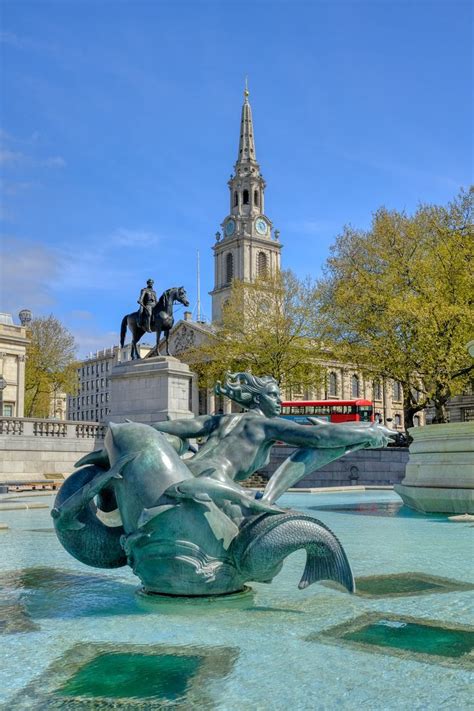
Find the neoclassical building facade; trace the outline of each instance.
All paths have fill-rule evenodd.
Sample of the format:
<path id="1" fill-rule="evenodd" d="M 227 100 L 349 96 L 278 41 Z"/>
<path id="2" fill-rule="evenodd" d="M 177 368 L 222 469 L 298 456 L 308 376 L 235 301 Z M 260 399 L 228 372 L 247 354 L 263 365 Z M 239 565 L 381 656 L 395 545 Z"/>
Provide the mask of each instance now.
<path id="1" fill-rule="evenodd" d="M 0 416 L 13 417 L 24 417 L 25 371 L 26 348 L 28 341 L 25 325 L 15 325 L 10 313 L 0 313 Z"/>

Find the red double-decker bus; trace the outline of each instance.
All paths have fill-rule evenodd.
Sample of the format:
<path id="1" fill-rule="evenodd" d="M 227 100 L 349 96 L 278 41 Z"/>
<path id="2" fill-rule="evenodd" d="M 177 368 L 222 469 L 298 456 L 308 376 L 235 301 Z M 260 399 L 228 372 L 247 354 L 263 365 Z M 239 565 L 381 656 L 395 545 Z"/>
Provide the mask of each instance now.
<path id="1" fill-rule="evenodd" d="M 353 400 L 332 400 L 310 401 L 290 401 L 282 402 L 281 412 L 281 416 L 303 424 L 311 424 L 307 417 L 317 417 L 334 423 L 338 423 L 351 421 L 372 422 L 374 421 L 373 407 L 370 401 L 362 399 L 355 399 Z"/>

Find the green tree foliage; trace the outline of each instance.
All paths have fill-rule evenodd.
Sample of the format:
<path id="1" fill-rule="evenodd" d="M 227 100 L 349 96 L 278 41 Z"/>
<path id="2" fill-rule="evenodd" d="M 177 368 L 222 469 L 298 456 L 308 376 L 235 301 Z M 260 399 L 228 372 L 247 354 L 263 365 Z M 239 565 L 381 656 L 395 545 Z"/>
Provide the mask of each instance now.
<path id="1" fill-rule="evenodd" d="M 206 343 L 188 352 L 187 357 L 200 376 L 201 384 L 209 387 L 227 371 L 248 370 L 258 375 L 271 374 L 286 391 L 295 386 L 311 387 L 321 383 L 322 371 L 316 361 L 320 354 L 315 340 L 309 337 L 314 334 L 315 288 L 310 279 L 300 281 L 288 270 L 273 276 L 262 277 L 251 283 L 234 280 L 229 301 L 224 305 L 222 322 Z"/>
<path id="2" fill-rule="evenodd" d="M 75 356 L 76 348 L 73 335 L 52 314 L 47 318 L 34 318 L 28 328 L 28 337 L 30 341 L 27 347 L 25 377 L 25 417 L 49 417 L 51 401 L 54 392 L 75 392 L 77 387 L 77 376 Z"/>
<path id="3" fill-rule="evenodd" d="M 446 206 L 422 205 L 412 217 L 382 208 L 375 213 L 370 230 L 365 232 L 347 226 L 334 245 L 319 287 L 320 311 L 327 337 L 332 340 L 336 354 L 355 363 L 367 374 L 375 378 L 386 377 L 396 379 L 403 385 L 406 426 L 412 426 L 414 414 L 427 407 L 430 402 L 435 406 L 435 422 L 445 422 L 447 417 L 446 404 L 451 396 L 462 392 L 473 366 L 465 347 L 473 333 L 473 207 L 474 189 L 461 192 L 455 200 Z"/>

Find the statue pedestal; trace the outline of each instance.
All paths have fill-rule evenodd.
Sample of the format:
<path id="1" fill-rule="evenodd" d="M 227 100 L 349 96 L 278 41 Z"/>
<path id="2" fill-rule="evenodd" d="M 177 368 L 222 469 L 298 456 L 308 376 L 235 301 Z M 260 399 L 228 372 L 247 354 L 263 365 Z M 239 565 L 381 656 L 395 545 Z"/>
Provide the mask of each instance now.
<path id="1" fill-rule="evenodd" d="M 186 364 L 173 357 L 157 356 L 117 364 L 112 370 L 110 377 L 111 411 L 108 420 L 116 423 L 123 422 L 127 419 L 145 424 L 164 420 L 191 417 L 197 413 L 197 377 Z"/>

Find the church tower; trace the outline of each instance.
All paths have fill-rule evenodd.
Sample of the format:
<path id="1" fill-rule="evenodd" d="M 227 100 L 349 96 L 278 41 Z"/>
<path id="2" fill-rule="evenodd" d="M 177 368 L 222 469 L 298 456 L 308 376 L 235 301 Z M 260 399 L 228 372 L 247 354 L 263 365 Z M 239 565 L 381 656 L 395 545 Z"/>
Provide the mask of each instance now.
<path id="1" fill-rule="evenodd" d="M 265 213 L 264 193 L 266 185 L 256 159 L 254 134 L 251 107 L 248 99 L 249 93 L 246 85 L 242 109 L 238 157 L 234 167 L 234 173 L 228 182 L 230 193 L 230 211 L 221 224 L 222 232 L 217 232 L 214 249 L 215 268 L 214 289 L 210 294 L 212 298 L 212 320 L 218 323 L 221 319 L 223 305 L 229 297 L 233 278 L 251 283 L 259 276 L 276 273 L 280 268 L 280 259 L 281 245 L 279 241 L 279 232 L 273 229 L 272 223 Z"/>

